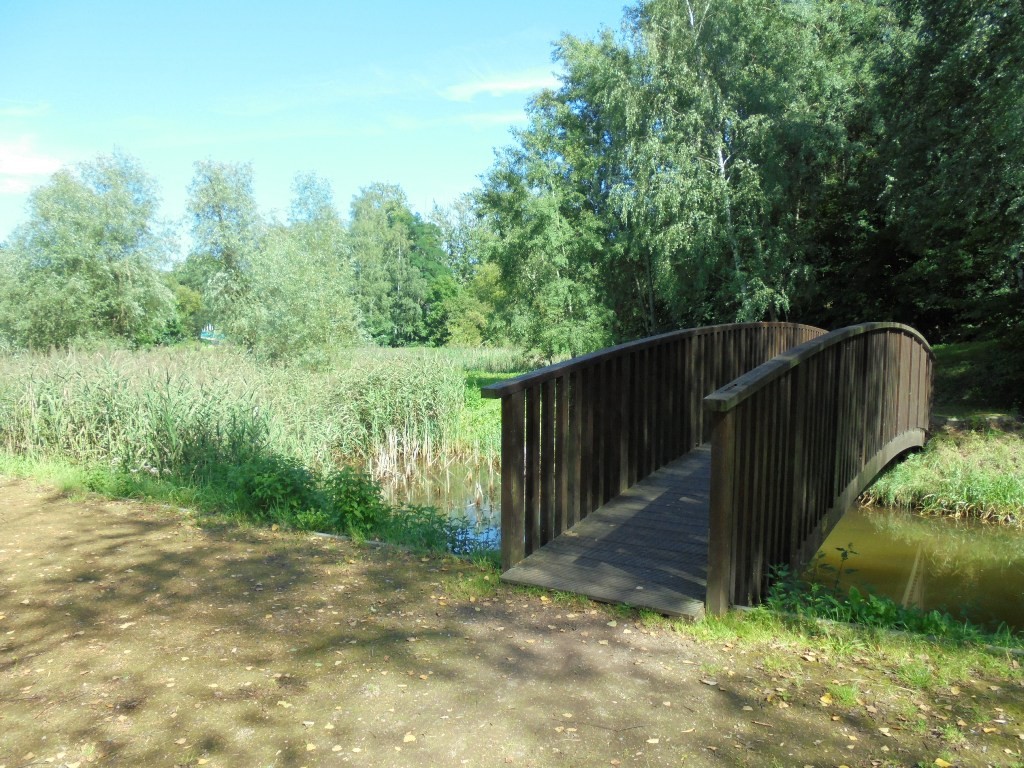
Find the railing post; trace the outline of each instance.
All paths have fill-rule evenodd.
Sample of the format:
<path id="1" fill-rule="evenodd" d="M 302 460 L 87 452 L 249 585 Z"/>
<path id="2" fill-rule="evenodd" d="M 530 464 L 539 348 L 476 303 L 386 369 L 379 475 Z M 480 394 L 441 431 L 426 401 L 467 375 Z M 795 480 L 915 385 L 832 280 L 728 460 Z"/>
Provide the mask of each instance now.
<path id="1" fill-rule="evenodd" d="M 501 400 L 502 419 L 501 462 L 502 473 L 501 508 L 501 548 L 502 570 L 506 571 L 525 557 L 525 502 L 523 481 L 524 477 L 524 409 L 525 391 L 520 391 L 503 396 Z"/>
<path id="2" fill-rule="evenodd" d="M 720 615 L 730 609 L 733 577 L 734 501 L 734 484 L 736 437 L 735 430 L 735 410 L 723 411 L 712 414 L 711 445 L 711 473 L 709 523 L 709 549 L 706 604 L 706 611 L 713 615 Z"/>

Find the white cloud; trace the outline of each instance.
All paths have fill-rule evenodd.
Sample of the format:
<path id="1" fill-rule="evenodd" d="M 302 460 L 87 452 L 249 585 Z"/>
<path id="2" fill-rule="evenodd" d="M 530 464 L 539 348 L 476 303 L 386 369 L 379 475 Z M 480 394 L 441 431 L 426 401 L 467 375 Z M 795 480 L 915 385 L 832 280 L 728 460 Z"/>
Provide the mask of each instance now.
<path id="1" fill-rule="evenodd" d="M 528 72 L 487 79 L 481 78 L 449 86 L 441 91 L 442 95 L 449 100 L 458 101 L 470 101 L 481 95 L 500 97 L 517 93 L 531 93 L 546 88 L 555 88 L 560 83 L 553 73 L 533 70 Z"/>
<path id="2" fill-rule="evenodd" d="M 60 168 L 64 163 L 57 158 L 36 151 L 30 138 L 24 137 L 16 141 L 10 142 L 0 141 L 0 194 L 25 194 L 40 181 Z"/>

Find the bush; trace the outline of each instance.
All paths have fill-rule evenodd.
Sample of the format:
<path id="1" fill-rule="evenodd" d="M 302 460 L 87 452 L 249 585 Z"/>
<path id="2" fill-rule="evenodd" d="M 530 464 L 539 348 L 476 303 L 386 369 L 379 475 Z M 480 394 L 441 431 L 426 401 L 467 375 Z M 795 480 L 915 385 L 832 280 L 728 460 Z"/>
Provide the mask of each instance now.
<path id="1" fill-rule="evenodd" d="M 261 523 L 277 522 L 292 526 L 306 513 L 324 510 L 326 503 L 315 475 L 295 460 L 271 455 L 258 457 L 231 468 L 228 477 L 228 483 L 235 495 L 239 508 L 247 511 L 249 516 Z"/>

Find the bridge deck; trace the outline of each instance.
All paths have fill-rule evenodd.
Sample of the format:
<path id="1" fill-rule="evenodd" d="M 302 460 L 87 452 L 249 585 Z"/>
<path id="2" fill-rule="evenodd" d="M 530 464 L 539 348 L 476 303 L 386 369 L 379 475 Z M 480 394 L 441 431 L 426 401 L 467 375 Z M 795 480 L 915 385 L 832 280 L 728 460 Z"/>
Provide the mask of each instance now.
<path id="1" fill-rule="evenodd" d="M 504 581 L 582 594 L 600 601 L 626 603 L 672 615 L 703 616 L 706 591 L 709 499 L 711 454 L 709 446 L 702 446 L 645 478 L 503 574 Z"/>

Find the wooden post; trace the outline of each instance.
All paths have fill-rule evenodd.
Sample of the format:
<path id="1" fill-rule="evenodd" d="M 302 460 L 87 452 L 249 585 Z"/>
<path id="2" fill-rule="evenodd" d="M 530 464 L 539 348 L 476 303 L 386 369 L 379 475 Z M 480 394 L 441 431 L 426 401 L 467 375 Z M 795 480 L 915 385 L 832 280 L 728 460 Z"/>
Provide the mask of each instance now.
<path id="1" fill-rule="evenodd" d="M 709 522 L 709 547 L 706 606 L 707 613 L 714 615 L 724 614 L 730 608 L 732 587 L 734 519 L 733 501 L 735 458 L 735 410 L 712 414 L 712 444 Z"/>
<path id="2" fill-rule="evenodd" d="M 554 501 L 555 491 L 555 429 L 556 423 L 555 400 L 555 379 L 550 379 L 541 384 L 540 467 L 540 545 L 542 546 L 555 538 L 562 531 L 557 531 L 555 521 L 556 514 Z"/>
<path id="3" fill-rule="evenodd" d="M 502 570 L 506 571 L 525 557 L 525 509 L 523 487 L 524 461 L 524 392 L 520 391 L 504 396 L 501 401 L 502 411 L 502 458 L 501 545 Z"/>

